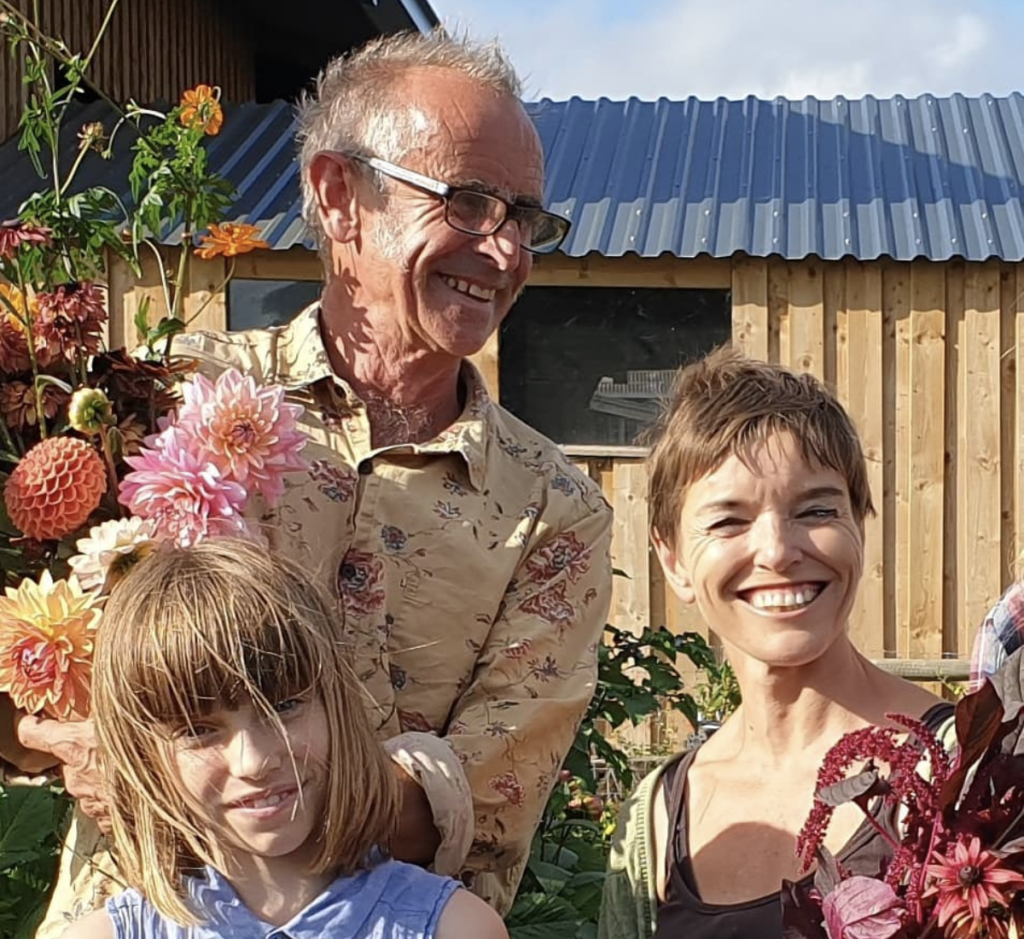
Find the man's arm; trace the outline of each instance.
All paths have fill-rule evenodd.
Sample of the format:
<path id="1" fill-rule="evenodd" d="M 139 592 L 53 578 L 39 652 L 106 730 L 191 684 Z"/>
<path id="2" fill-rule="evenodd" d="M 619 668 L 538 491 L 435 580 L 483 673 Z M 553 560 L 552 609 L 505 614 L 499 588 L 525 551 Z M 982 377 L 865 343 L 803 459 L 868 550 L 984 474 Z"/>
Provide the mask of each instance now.
<path id="1" fill-rule="evenodd" d="M 92 720 L 65 722 L 24 714 L 16 720 L 17 743 L 26 751 L 40 754 L 53 765 L 60 763 L 67 792 L 78 800 L 78 806 L 84 813 L 94 818 L 103 830 L 107 830 L 109 820 L 102 778 L 98 764 L 98 749 Z"/>
<path id="2" fill-rule="evenodd" d="M 610 559 L 611 511 L 603 502 L 568 529 L 546 528 L 541 518 L 534 545 L 519 567 L 483 649 L 472 681 L 455 706 L 446 738 L 463 763 L 473 796 L 476 834 L 467 868 L 471 871 L 494 871 L 512 867 L 525 855 L 554 782 L 595 689 L 598 651 L 610 602 L 612 577 Z"/>
<path id="3" fill-rule="evenodd" d="M 37 775 L 55 766 L 59 761 L 53 754 L 46 751 L 29 749 L 19 740 L 18 727 L 22 718 L 26 717 L 25 712 L 18 710 L 9 696 L 5 694 L 0 694 L 0 758 L 22 773 L 28 775 Z"/>
<path id="4" fill-rule="evenodd" d="M 394 768 L 401 790 L 401 811 L 399 825 L 392 843 L 392 856 L 398 860 L 425 866 L 434 861 L 437 850 L 441 843 L 441 835 L 435 826 L 432 806 L 423 788 L 413 775 L 395 763 Z"/>

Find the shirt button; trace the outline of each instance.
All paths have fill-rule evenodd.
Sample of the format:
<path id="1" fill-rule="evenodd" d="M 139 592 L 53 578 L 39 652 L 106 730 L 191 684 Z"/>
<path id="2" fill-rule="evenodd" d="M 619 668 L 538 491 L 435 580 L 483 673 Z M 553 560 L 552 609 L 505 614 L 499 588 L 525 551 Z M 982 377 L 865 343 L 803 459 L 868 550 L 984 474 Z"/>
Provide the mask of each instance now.
<path id="1" fill-rule="evenodd" d="M 372 460 L 367 459 L 359 463 L 358 468 L 358 473 L 361 475 L 373 475 L 373 467 Z"/>

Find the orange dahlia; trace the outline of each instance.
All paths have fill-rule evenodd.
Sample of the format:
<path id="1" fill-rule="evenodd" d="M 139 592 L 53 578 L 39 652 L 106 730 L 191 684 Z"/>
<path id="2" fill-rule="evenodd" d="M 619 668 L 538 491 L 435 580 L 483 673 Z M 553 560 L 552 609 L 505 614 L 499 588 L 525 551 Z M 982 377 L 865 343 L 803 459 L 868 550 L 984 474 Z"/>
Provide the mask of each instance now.
<path id="1" fill-rule="evenodd" d="M 218 256 L 232 257 L 249 252 L 258 248 L 269 248 L 269 243 L 256 237 L 261 232 L 257 226 L 244 223 L 210 224 L 209 233 L 200 236 L 201 246 L 195 249 L 195 254 L 204 260 L 208 260 Z"/>
<path id="2" fill-rule="evenodd" d="M 57 539 L 80 528 L 98 505 L 107 485 L 106 470 L 98 452 L 82 439 L 58 436 L 45 439 L 33 447 L 21 458 L 8 480 L 4 490 L 5 505 L 12 521 L 25 535 L 38 540 Z"/>
<path id="3" fill-rule="evenodd" d="M 220 89 L 204 84 L 199 84 L 194 88 L 185 91 L 179 103 L 180 111 L 179 119 L 182 125 L 191 129 L 200 129 L 210 137 L 219 133 L 223 123 L 223 111 L 219 102 Z"/>
<path id="4" fill-rule="evenodd" d="M 94 635 L 101 616 L 99 594 L 85 592 L 75 579 L 53 581 L 49 572 L 45 570 L 38 583 L 26 578 L 17 589 L 6 588 L 6 596 L 0 597 L 0 690 L 9 694 L 15 706 L 31 713 L 44 711 L 59 719 L 88 716 L 91 666 Z"/>

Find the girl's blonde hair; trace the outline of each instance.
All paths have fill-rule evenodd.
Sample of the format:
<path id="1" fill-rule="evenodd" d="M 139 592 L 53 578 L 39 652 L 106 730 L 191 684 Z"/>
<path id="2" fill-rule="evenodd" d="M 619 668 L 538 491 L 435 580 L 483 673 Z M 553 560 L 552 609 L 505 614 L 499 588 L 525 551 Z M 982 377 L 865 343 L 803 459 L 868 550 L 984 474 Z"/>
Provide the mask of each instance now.
<path id="1" fill-rule="evenodd" d="M 94 712 L 109 796 L 114 844 L 121 872 L 163 915 L 184 925 L 198 921 L 188 902 L 186 875 L 205 863 L 223 871 L 223 852 L 199 810 L 184 804 L 171 763 L 172 744 L 168 731 L 220 706 L 248 702 L 275 722 L 274 704 L 300 693 L 316 694 L 325 704 L 330 740 L 324 819 L 313 835 L 320 845 L 312 869 L 347 874 L 363 867 L 373 847 L 389 845 L 399 812 L 398 783 L 390 761 L 374 736 L 361 687 L 350 666 L 340 624 L 340 608 L 326 600 L 300 567 L 247 540 L 213 537 L 187 549 L 163 545 L 131 569 L 111 592 L 99 630 L 94 669 Z"/>

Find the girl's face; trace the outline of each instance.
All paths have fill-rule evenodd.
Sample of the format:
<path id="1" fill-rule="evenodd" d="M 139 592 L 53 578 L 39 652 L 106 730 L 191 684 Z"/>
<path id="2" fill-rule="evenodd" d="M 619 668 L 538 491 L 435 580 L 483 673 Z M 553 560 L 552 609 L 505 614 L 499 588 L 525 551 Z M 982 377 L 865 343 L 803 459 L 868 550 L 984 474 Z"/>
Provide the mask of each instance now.
<path id="1" fill-rule="evenodd" d="M 321 829 L 325 812 L 330 738 L 324 705 L 318 697 L 306 695 L 275 703 L 280 727 L 248 702 L 234 708 L 219 708 L 194 720 L 191 726 L 172 730 L 171 758 L 186 795 L 228 850 L 265 858 L 302 858 L 315 852 L 313 833 Z"/>
<path id="2" fill-rule="evenodd" d="M 807 465 L 794 438 L 780 433 L 755 450 L 746 464 L 734 455 L 689 488 L 684 501 L 676 546 L 657 543 L 659 558 L 676 593 L 686 602 L 695 604 L 707 624 L 719 634 L 731 650 L 771 666 L 798 666 L 815 660 L 844 633 L 863 567 L 863 529 L 852 513 L 847 483 L 841 474 L 829 468 Z"/>

